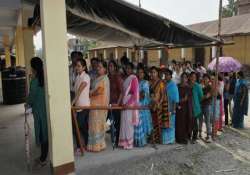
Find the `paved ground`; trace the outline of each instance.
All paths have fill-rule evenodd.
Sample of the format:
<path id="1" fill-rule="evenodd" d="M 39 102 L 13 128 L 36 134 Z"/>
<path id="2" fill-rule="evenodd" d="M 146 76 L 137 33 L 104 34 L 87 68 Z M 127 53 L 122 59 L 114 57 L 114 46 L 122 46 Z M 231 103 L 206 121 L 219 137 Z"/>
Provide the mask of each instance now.
<path id="1" fill-rule="evenodd" d="M 215 143 L 205 144 L 201 141 L 195 145 L 179 146 L 181 145 L 171 145 L 167 146 L 159 145 L 157 150 L 149 146 L 142 149 L 135 149 L 130 151 L 118 150 L 112 150 L 111 145 L 105 152 L 99 153 L 86 153 L 84 157 L 76 157 L 76 162 L 77 174 L 83 174 L 94 175 L 98 174 L 113 175 L 125 175 L 129 174 L 134 175 L 155 175 L 163 174 L 162 175 L 188 174 L 193 175 L 221 174 L 240 175 L 250 174 L 250 119 L 246 118 L 247 129 L 241 130 L 226 129 L 225 133 L 223 133 Z M 23 124 L 24 120 L 23 109 L 23 105 L 7 106 L 0 105 L 0 170 L 0 174 L 7 175 L 12 175 L 16 174 L 21 175 L 35 174 L 37 175 L 50 174 L 49 167 L 45 167 L 43 170 L 30 173 L 27 172 L 25 167 L 24 140 L 24 133 Z M 39 151 L 32 141 L 32 145 L 33 159 L 38 155 Z M 222 170 L 232 170 L 232 172 L 216 172 Z M 30 122 L 32 126 L 32 118 L 30 115 Z"/>
<path id="2" fill-rule="evenodd" d="M 160 145 L 155 149 L 149 146 L 145 148 L 128 151 L 122 150 L 115 150 L 113 151 L 110 145 L 107 150 L 101 153 L 86 153 L 84 157 L 76 157 L 75 159 L 77 172 L 75 174 L 83 175 L 87 174 L 92 175 L 102 174 L 107 175 L 178 175 L 206 175 L 210 174 L 221 175 L 250 175 L 250 117 L 246 117 L 246 129 L 242 130 L 235 130 L 228 127 L 215 143 L 205 144 L 200 140 L 198 144 L 185 146 L 177 145 L 170 145 L 166 146 Z M 45 175 L 50 174 L 50 170 L 48 166 L 39 171 L 28 172 L 25 165 L 24 140 L 24 112 L 23 105 L 5 106 L 0 104 L 0 175 Z M 39 155 L 39 149 L 35 146 L 33 138 L 32 143 L 32 157 L 35 158 Z M 32 118 L 30 115 L 29 120 L 32 129 L 33 127 L 32 122 L 33 122 Z M 109 137 L 107 137 L 107 142 L 109 143 Z M 0 91 L 0 98 L 1 96 L 1 89 Z"/>

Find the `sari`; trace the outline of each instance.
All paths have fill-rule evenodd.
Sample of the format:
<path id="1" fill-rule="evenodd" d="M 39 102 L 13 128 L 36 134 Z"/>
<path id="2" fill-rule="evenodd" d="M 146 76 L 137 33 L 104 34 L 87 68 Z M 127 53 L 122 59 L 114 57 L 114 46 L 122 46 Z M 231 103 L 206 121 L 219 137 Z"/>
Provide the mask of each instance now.
<path id="1" fill-rule="evenodd" d="M 89 114 L 89 132 L 88 145 L 87 147 L 88 151 L 95 152 L 99 152 L 105 149 L 106 147 L 105 137 L 105 133 L 107 128 L 106 124 L 106 120 L 108 112 L 107 110 L 91 110 Z M 95 79 L 93 83 L 93 88 L 90 92 L 96 92 L 93 94 L 97 94 L 91 97 L 91 106 L 108 106 L 109 104 L 109 80 L 107 76 L 108 75 L 104 75 Z"/>
<path id="2" fill-rule="evenodd" d="M 120 133 L 119 137 L 119 141 L 118 145 L 123 148 L 126 149 L 131 149 L 133 148 L 134 140 L 134 127 L 139 125 L 139 111 L 137 110 L 123 110 L 121 113 Z M 139 85 L 137 77 L 134 75 L 129 75 L 131 76 L 127 77 L 123 84 L 123 102 L 122 100 L 123 105 L 128 106 L 138 106 L 139 104 Z"/>
<path id="3" fill-rule="evenodd" d="M 191 88 L 187 85 L 179 85 L 178 87 L 180 99 L 180 103 L 179 101 L 178 106 L 176 113 L 176 128 L 175 132 L 176 138 L 176 142 L 182 144 L 186 144 L 191 134 L 192 118 L 192 92 Z"/>
<path id="4" fill-rule="evenodd" d="M 144 146 L 147 142 L 147 137 L 151 134 L 152 128 L 152 120 L 150 110 L 140 110 L 139 113 L 139 125 L 135 127 L 134 140 L 134 144 L 135 146 L 140 147 Z M 139 92 L 143 94 L 143 98 L 140 98 L 140 106 L 147 106 L 150 104 L 149 85 L 148 81 L 144 80 L 141 80 L 139 83 Z"/>
<path id="5" fill-rule="evenodd" d="M 163 144 L 173 144 L 175 141 L 175 119 L 176 115 L 175 113 L 176 109 L 175 108 L 175 104 L 179 103 L 179 93 L 178 88 L 175 82 L 171 80 L 168 82 L 167 83 L 166 88 L 166 92 L 168 99 L 168 112 L 170 112 L 169 125 L 168 127 L 164 128 L 163 127 L 162 134 L 162 140 Z"/>
<path id="6" fill-rule="evenodd" d="M 150 90 L 152 102 L 152 107 L 151 112 L 152 116 L 153 130 L 151 136 L 151 141 L 153 144 L 158 143 L 162 143 L 162 127 L 163 125 L 162 120 L 163 116 L 166 116 L 166 121 L 169 121 L 169 116 L 167 115 L 168 111 L 167 97 L 166 97 L 164 81 L 159 80 L 158 81 L 151 84 Z M 167 125 L 170 123 L 166 122 L 168 123 Z"/>
<path id="7" fill-rule="evenodd" d="M 234 129 L 235 128 L 244 128 L 244 115 L 247 115 L 248 113 L 248 91 L 247 84 L 246 80 L 241 80 L 241 79 L 237 81 L 236 86 L 234 98 L 234 103 L 233 116 L 232 121 Z M 243 100 L 241 99 L 244 98 Z"/>
<path id="8" fill-rule="evenodd" d="M 218 130 L 222 130 L 223 126 L 223 124 L 224 118 L 223 120 L 224 114 L 224 99 L 223 95 L 224 89 L 224 83 L 225 82 L 221 81 L 219 83 L 219 89 L 218 89 L 220 96 L 220 114 L 218 126 Z"/>

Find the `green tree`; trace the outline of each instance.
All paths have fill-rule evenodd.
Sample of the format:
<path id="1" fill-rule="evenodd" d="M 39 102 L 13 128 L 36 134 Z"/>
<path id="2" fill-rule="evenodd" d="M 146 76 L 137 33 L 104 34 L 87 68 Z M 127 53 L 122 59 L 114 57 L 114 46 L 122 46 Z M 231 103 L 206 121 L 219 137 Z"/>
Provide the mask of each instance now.
<path id="1" fill-rule="evenodd" d="M 222 16 L 223 18 L 227 17 L 231 17 L 237 14 L 237 9 L 236 0 L 228 0 L 228 4 L 222 8 Z"/>

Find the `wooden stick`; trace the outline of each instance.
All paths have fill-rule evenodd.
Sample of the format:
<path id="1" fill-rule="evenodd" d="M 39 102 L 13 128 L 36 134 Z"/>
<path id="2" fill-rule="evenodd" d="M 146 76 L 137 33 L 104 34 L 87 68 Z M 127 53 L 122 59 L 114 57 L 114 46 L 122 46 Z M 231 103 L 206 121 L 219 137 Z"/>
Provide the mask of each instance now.
<path id="1" fill-rule="evenodd" d="M 83 157 L 84 153 L 84 149 L 83 145 L 84 145 L 86 144 L 82 141 L 80 132 L 77 120 L 76 112 L 73 108 L 72 111 L 72 118 L 76 131 L 77 140 L 80 146 L 80 150 Z"/>
<path id="2" fill-rule="evenodd" d="M 235 169 L 228 169 L 224 170 L 220 170 L 216 171 L 216 173 L 227 172 L 232 172 L 237 170 Z"/>
<path id="3" fill-rule="evenodd" d="M 84 141 L 82 141 L 81 136 L 81 135 L 78 124 L 77 120 L 76 111 L 79 110 L 88 110 L 86 109 L 93 110 L 127 110 L 125 109 L 130 110 L 147 110 L 150 108 L 147 106 L 113 106 L 109 105 L 111 106 L 90 106 L 72 107 L 72 117 L 73 123 L 75 127 L 76 131 L 77 140 L 80 146 L 80 148 L 82 155 L 84 154 L 84 150 L 83 145 L 85 145 Z"/>
<path id="4" fill-rule="evenodd" d="M 147 106 L 76 106 L 78 107 L 73 106 L 72 109 L 75 110 L 87 110 L 85 109 L 94 110 L 147 110 L 151 109 Z"/>

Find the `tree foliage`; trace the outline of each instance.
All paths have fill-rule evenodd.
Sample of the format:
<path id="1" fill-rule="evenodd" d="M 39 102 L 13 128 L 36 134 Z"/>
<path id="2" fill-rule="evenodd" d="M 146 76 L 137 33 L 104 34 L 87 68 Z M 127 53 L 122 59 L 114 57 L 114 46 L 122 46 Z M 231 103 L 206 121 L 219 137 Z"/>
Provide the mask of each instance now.
<path id="1" fill-rule="evenodd" d="M 223 7 L 222 12 L 222 16 L 223 18 L 227 17 L 231 17 L 237 14 L 237 9 L 236 0 L 228 0 L 228 4 L 227 5 Z"/>

